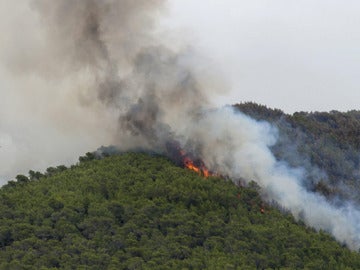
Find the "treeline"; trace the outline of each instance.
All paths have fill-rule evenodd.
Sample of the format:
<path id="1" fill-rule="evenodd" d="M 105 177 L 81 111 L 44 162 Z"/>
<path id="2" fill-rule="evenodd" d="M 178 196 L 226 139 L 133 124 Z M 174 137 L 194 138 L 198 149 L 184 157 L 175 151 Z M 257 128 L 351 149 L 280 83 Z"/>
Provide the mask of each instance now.
<path id="1" fill-rule="evenodd" d="M 291 115 L 283 112 L 277 109 L 272 109 L 265 106 L 250 102 L 235 105 L 234 107 L 244 113 L 258 120 L 264 120 L 270 122 L 278 128 L 279 132 L 279 139 L 277 143 L 273 148 L 273 152 L 279 160 L 285 160 L 292 166 L 299 166 L 305 168 L 308 173 L 307 177 L 309 181 L 307 184 L 309 189 L 320 192 L 329 198 L 339 196 L 360 203 L 360 194 L 348 191 L 360 190 L 360 111 L 355 111 L 341 112 L 337 111 L 325 112 L 298 112 Z"/>
<path id="2" fill-rule="evenodd" d="M 0 190 L 0 269 L 168 269 L 360 269 L 360 254 L 347 249 L 324 232 L 316 232 L 261 201 L 256 183 L 252 183 L 246 188 L 220 178 L 212 177 L 205 179 L 195 173 L 175 166 L 166 158 L 145 154 L 126 153 L 100 159 L 90 154 L 80 158 L 79 164 L 68 168 L 58 167 L 48 170 L 44 174 L 31 176 L 5 185 Z"/>

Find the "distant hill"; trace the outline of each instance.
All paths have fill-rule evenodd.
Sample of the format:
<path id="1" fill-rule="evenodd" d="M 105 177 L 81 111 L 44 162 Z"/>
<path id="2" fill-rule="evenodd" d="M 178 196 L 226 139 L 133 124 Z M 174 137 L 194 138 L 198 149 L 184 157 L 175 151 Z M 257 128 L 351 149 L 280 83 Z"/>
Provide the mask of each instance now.
<path id="1" fill-rule="evenodd" d="M 339 111 L 323 112 L 298 112 L 291 115 L 283 112 L 277 109 L 272 109 L 265 106 L 249 102 L 234 105 L 236 109 L 258 120 L 268 121 L 278 128 L 279 132 L 279 139 L 276 145 L 272 149 L 276 157 L 280 160 L 285 160 L 291 165 L 295 167 L 302 167 L 306 169 L 308 173 L 308 183 L 306 183 L 309 190 L 320 192 L 329 199 L 340 197 L 340 202 L 343 199 L 349 199 L 360 205 L 360 193 L 355 191 L 360 190 L 360 111 L 338 112 Z"/>
<path id="2" fill-rule="evenodd" d="M 98 159 L 92 153 L 80 158 L 80 163 L 69 168 L 62 166 L 48 169 L 44 174 L 31 171 L 29 177 L 21 175 L 0 189 L 0 269 L 276 269 L 360 269 L 360 254 L 342 246 L 326 233 L 315 231 L 294 220 L 291 216 L 265 204 L 258 195 L 258 186 L 253 182 L 247 187 L 237 186 L 232 182 L 216 177 L 204 178 L 191 171 L 177 167 L 166 158 L 140 153 L 127 153 Z"/>

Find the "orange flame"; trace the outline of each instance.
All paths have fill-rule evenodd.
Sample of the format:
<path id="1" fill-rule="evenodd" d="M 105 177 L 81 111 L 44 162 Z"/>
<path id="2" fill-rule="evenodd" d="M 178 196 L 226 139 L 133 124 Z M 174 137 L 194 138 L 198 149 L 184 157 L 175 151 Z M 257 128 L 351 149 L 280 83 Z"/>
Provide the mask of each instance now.
<path id="1" fill-rule="evenodd" d="M 201 161 L 199 166 L 195 165 L 194 161 L 189 158 L 185 153 L 185 152 L 181 150 L 180 152 L 183 158 L 183 162 L 185 167 L 190 170 L 194 171 L 200 175 L 204 176 L 206 178 L 212 175 L 213 175 L 206 167 Z"/>

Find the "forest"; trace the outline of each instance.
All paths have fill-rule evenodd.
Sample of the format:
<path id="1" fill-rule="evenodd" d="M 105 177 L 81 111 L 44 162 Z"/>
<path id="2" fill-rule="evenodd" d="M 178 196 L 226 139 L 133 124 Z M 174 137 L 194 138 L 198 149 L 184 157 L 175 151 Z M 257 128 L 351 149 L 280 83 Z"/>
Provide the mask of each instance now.
<path id="1" fill-rule="evenodd" d="M 333 111 L 329 112 L 297 112 L 293 114 L 286 114 L 280 110 L 271 108 L 251 102 L 233 105 L 235 109 L 260 121 L 267 121 L 276 127 L 279 131 L 279 137 L 277 143 L 272 148 L 274 155 L 280 160 L 284 160 L 293 167 L 301 167 L 306 169 L 308 182 L 306 183 L 307 187 L 310 191 L 319 192 L 330 200 L 338 199 L 338 201 L 349 200 L 360 206 L 360 194 L 353 191 L 360 190 L 360 111 L 353 110 L 346 112 Z"/>
<path id="2" fill-rule="evenodd" d="M 176 166 L 168 159 L 159 155 L 144 153 L 123 153 L 100 158 L 88 152 L 77 164 L 70 167 L 61 166 L 48 168 L 44 173 L 30 171 L 29 176 L 19 175 L 0 189 L 0 269 L 171 269 L 360 269 L 360 253 L 350 250 L 323 231 L 317 232 L 296 220 L 284 210 L 280 210 L 262 201 L 257 183 L 252 182 L 247 186 L 237 185 L 226 179 L 218 177 L 205 178 L 192 171 Z"/>

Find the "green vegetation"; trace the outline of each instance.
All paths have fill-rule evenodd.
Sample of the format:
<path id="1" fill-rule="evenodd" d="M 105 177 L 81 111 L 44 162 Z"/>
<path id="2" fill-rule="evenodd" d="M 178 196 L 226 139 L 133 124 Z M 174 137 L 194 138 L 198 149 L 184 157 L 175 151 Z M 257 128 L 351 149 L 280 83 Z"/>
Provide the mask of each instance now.
<path id="1" fill-rule="evenodd" d="M 176 167 L 165 158 L 144 154 L 128 153 L 99 159 L 90 154 L 81 158 L 79 164 L 70 168 L 58 167 L 48 169 L 45 174 L 31 171 L 29 177 L 21 176 L 0 189 L 0 269 L 188 269 L 360 269 L 360 254 L 349 250 L 339 244 L 324 232 L 316 232 L 295 221 L 291 216 L 264 204 L 259 197 L 257 184 L 252 183 L 247 187 L 241 187 L 223 179 L 212 177 L 205 179 L 190 171 Z"/>
<path id="2" fill-rule="evenodd" d="M 281 160 L 285 160 L 292 166 L 299 166 L 307 169 L 310 174 L 306 177 L 311 181 L 307 183 L 309 189 L 321 193 L 329 199 L 338 196 L 342 199 L 350 199 L 359 204 L 360 204 L 360 193 L 348 192 L 360 189 L 360 119 L 360 111 L 351 111 L 344 113 L 336 111 L 326 112 L 315 112 L 311 113 L 303 112 L 297 112 L 292 115 L 286 114 L 280 110 L 267 108 L 266 106 L 259 105 L 255 103 L 244 103 L 235 105 L 235 108 L 252 117 L 258 120 L 266 120 L 279 128 L 280 139 L 273 149 L 274 154 Z M 311 175 L 315 165 L 327 175 L 315 174 Z"/>

